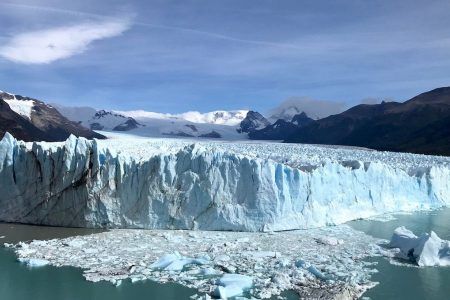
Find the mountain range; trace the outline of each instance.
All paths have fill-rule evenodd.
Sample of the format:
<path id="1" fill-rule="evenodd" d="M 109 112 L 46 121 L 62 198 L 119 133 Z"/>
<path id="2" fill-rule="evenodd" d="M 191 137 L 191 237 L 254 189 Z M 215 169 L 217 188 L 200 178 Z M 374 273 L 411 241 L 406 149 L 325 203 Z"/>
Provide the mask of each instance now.
<path id="1" fill-rule="evenodd" d="M 135 135 L 151 137 L 174 137 L 197 138 L 205 138 L 235 140 L 240 140 L 248 138 L 247 134 L 238 130 L 240 124 L 246 117 L 248 111 L 244 110 L 228 111 L 214 111 L 205 113 L 193 112 L 193 111 L 180 114 L 159 113 L 141 110 L 135 111 L 124 111 L 98 110 L 88 107 L 69 107 L 53 104 L 59 111 L 69 119 L 92 130 L 111 131 L 128 131 Z"/>
<path id="2" fill-rule="evenodd" d="M 395 102 L 384 102 L 372 105 L 364 104 L 355 106 L 340 114 L 334 115 L 315 121 L 308 125 L 300 128 L 290 135 L 285 141 L 298 143 L 334 144 L 365 147 L 378 150 L 420 153 L 427 154 L 450 155 L 450 87 L 442 87 L 421 94 L 403 103 Z"/>
<path id="3" fill-rule="evenodd" d="M 292 101 L 282 103 L 279 108 L 272 110 L 273 114 L 266 118 L 258 112 L 250 110 L 216 111 L 206 113 L 192 112 L 177 114 L 159 113 L 139 110 L 135 111 L 115 111 L 102 109 L 98 110 L 90 107 L 68 107 L 55 104 L 50 105 L 38 100 L 8 93 L 0 92 L 0 137 L 8 130 L 16 137 L 27 141 L 36 140 L 55 141 L 64 140 L 71 134 L 88 138 L 105 138 L 102 134 L 94 131 L 126 131 L 133 135 L 153 137 L 176 137 L 239 140 L 249 139 L 260 140 L 274 140 L 295 143 L 331 144 L 366 147 L 371 149 L 445 155 L 450 155 L 450 87 L 443 87 L 419 95 L 405 102 L 383 102 L 379 104 L 360 104 L 342 112 L 327 116 L 330 111 L 339 111 L 339 106 L 333 107 L 320 118 L 317 109 L 313 119 Z"/>

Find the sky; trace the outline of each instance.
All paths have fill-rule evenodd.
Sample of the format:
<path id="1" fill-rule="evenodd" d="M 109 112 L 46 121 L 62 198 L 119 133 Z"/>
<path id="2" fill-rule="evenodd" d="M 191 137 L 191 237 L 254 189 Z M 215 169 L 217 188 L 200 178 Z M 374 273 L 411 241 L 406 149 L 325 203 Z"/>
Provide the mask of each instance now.
<path id="1" fill-rule="evenodd" d="M 0 90 L 7 91 L 65 105 L 124 110 L 144 109 L 159 112 L 179 113 L 190 110 L 205 112 L 220 109 L 250 109 L 266 112 L 281 102 L 296 99 L 303 99 L 340 103 L 345 106 L 375 102 L 379 99 L 406 100 L 422 92 L 450 84 L 450 1 L 407 1 L 349 0 L 345 1 L 261 0 L 211 0 L 155 1 L 79 0 L 75 1 L 37 0 L 0 0 Z"/>

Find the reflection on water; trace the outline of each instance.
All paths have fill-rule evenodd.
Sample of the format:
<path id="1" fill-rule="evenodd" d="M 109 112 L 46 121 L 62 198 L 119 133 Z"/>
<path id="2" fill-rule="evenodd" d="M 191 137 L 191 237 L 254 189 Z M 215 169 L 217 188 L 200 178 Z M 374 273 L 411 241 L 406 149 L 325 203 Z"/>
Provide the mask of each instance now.
<path id="1" fill-rule="evenodd" d="M 420 268 L 391 265 L 386 259 L 380 258 L 372 259 L 378 262 L 377 268 L 379 272 L 372 277 L 374 281 L 380 282 L 379 285 L 365 293 L 364 296 L 374 299 L 449 299 L 450 291 L 450 267 L 432 267 Z M 405 226 L 417 234 L 433 230 L 443 239 L 450 240 L 450 208 L 424 213 L 417 213 L 409 215 L 400 215 L 396 216 L 396 220 L 386 222 L 372 221 L 357 221 L 348 223 L 354 228 L 366 232 L 366 233 L 379 238 L 389 239 L 395 229 L 400 226 Z"/>

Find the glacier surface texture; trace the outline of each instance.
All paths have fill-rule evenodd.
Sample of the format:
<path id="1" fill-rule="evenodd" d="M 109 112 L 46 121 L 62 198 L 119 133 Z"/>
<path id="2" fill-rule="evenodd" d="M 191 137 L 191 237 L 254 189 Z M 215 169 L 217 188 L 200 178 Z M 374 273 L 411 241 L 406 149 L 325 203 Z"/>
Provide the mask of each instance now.
<path id="1" fill-rule="evenodd" d="M 7 134 L 0 142 L 0 221 L 62 226 L 124 228 L 222 230 L 243 231 L 273 231 L 310 228 L 343 223 L 353 219 L 364 218 L 391 212 L 425 210 L 447 206 L 450 202 L 450 158 L 374 151 L 363 149 L 272 143 L 238 142 L 198 142 L 183 140 L 116 137 L 105 141 L 90 141 L 72 136 L 64 143 L 24 143 Z"/>

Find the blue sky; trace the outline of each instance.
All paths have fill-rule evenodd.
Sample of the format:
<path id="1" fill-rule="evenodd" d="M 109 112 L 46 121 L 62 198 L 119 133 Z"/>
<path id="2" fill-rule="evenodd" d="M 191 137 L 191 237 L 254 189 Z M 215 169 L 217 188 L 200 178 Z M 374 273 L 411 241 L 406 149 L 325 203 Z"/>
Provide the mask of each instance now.
<path id="1" fill-rule="evenodd" d="M 122 110 L 137 109 L 176 113 L 189 110 L 208 111 L 218 109 L 253 109 L 264 112 L 290 97 L 300 97 L 341 102 L 351 105 L 371 97 L 405 100 L 421 92 L 441 86 L 448 86 L 450 81 L 450 1 L 300 1 L 229 0 L 177 1 L 49 1 L 4 1 L 0 3 L 0 89 L 68 105 L 81 105 Z"/>

